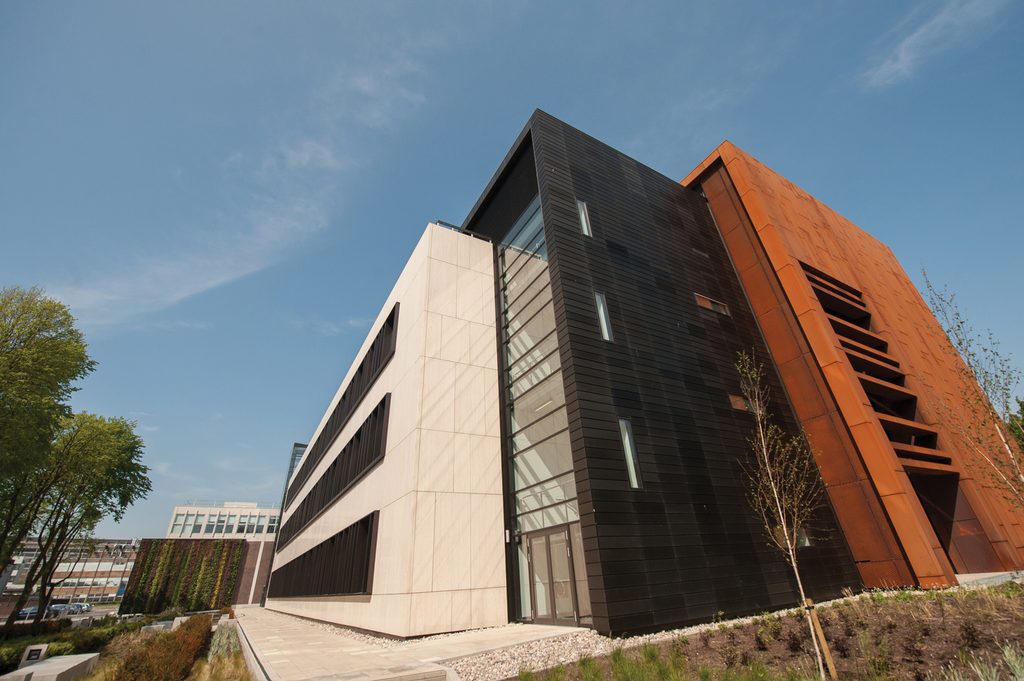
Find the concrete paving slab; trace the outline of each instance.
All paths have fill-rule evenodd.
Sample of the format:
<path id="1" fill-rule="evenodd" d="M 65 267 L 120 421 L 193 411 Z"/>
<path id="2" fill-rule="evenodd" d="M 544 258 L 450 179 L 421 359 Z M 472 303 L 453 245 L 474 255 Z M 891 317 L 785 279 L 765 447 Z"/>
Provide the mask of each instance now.
<path id="1" fill-rule="evenodd" d="M 563 635 L 578 630 L 570 627 L 515 624 L 405 641 L 377 641 L 336 628 L 260 608 L 249 608 L 235 613 L 256 657 L 271 681 L 441 681 L 455 676 L 443 662 L 527 642 Z"/>

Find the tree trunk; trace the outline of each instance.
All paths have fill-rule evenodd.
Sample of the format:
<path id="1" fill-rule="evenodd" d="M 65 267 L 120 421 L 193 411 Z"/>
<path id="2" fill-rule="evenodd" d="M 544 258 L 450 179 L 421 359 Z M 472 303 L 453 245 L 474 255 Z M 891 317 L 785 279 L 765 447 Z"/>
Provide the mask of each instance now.
<path id="1" fill-rule="evenodd" d="M 791 545 L 789 548 L 790 562 L 798 587 L 800 599 L 800 607 L 803 609 L 814 651 L 819 677 L 824 681 L 826 678 L 823 659 L 820 647 L 814 627 L 810 612 L 806 605 L 807 600 L 797 564 L 795 549 Z"/>

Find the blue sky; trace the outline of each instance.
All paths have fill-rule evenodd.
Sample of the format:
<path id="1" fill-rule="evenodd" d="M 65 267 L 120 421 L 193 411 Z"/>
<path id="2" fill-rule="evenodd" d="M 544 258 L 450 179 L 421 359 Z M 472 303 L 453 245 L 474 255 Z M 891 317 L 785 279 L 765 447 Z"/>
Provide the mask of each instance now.
<path id="1" fill-rule="evenodd" d="M 119 527 L 104 523 L 103 535 L 160 535 L 173 505 L 188 499 L 279 500 L 291 442 L 308 440 L 418 236 L 430 219 L 461 222 L 533 109 L 542 108 L 676 179 L 727 137 L 889 244 L 918 282 L 922 268 L 955 291 L 977 327 L 991 328 L 1017 358 L 1024 358 L 1024 325 L 1017 311 L 1020 282 L 1024 76 L 1024 7 L 1007 0 L 770 3 L 476 2 L 457 3 L 25 2 L 0 4 L 0 285 L 40 286 L 72 306 L 100 366 L 74 397 L 74 408 L 137 419 L 155 487 Z"/>

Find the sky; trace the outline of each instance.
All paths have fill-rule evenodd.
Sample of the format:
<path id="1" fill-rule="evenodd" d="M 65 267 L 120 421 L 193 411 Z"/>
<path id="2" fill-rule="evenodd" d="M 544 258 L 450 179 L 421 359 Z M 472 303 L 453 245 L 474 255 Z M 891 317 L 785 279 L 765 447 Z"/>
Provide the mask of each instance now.
<path id="1" fill-rule="evenodd" d="M 990 329 L 1020 364 L 1024 354 L 1024 321 L 1017 312 L 1023 242 L 1020 206 L 1024 184 L 1024 5 L 1007 0 L 919 0 L 915 2 L 487 2 L 43 2 L 14 0 L 0 4 L 0 286 L 38 286 L 70 306 L 99 365 L 73 397 L 74 409 L 134 419 L 144 439 L 154 490 L 119 523 L 105 522 L 97 531 L 104 537 L 162 536 L 174 505 L 191 499 L 280 502 L 291 444 L 309 440 L 424 226 L 435 218 L 460 224 L 535 107 L 541 108 L 676 180 L 684 176 L 724 139 L 731 140 L 888 244 L 920 285 L 922 271 L 952 290 L 977 329 Z"/>

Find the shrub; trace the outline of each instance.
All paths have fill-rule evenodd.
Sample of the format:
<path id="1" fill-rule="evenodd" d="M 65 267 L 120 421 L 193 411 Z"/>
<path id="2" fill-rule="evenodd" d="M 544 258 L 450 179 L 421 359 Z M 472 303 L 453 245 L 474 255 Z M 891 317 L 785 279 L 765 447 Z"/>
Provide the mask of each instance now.
<path id="1" fill-rule="evenodd" d="M 221 624 L 213 634 L 209 647 L 208 659 L 212 660 L 217 657 L 225 657 L 241 651 L 240 645 L 235 627 L 224 624 Z"/>
<path id="2" fill-rule="evenodd" d="M 157 634 L 143 647 L 131 653 L 125 658 L 118 681 L 182 681 L 186 679 L 196 661 L 206 650 L 211 638 L 211 618 L 207 615 L 191 617 L 175 631 Z"/>
<path id="3" fill-rule="evenodd" d="M 47 653 L 48 657 L 72 654 L 76 650 L 74 645 L 67 641 L 56 641 L 48 644 Z"/>
<path id="4" fill-rule="evenodd" d="M 24 646 L 0 646 L 0 674 L 16 669 L 23 651 Z"/>

